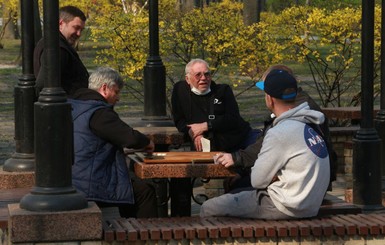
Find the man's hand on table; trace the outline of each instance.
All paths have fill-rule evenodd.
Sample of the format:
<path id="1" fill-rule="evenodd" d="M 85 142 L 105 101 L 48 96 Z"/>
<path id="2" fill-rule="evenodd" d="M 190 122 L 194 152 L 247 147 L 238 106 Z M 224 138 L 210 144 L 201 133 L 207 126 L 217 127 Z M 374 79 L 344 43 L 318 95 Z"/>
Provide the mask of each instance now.
<path id="1" fill-rule="evenodd" d="M 228 168 L 234 165 L 234 162 L 231 153 L 220 153 L 216 154 L 214 159 L 216 164 L 221 164 L 227 168 Z"/>
<path id="2" fill-rule="evenodd" d="M 155 148 L 155 145 L 153 141 L 151 139 L 150 142 L 144 149 L 145 152 L 148 153 L 153 153 Z"/>
<path id="3" fill-rule="evenodd" d="M 202 147 L 203 149 L 201 139 L 202 138 L 204 137 L 201 135 L 200 135 L 198 136 L 197 136 L 193 139 L 196 151 L 201 151 L 203 150 Z"/>

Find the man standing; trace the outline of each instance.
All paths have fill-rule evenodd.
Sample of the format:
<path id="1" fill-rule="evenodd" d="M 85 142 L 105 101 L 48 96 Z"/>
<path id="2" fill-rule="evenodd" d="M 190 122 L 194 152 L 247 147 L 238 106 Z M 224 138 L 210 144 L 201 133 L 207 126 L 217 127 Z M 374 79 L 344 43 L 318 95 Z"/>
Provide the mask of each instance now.
<path id="1" fill-rule="evenodd" d="M 296 106 L 295 101 L 297 94 L 297 80 L 285 70 L 273 70 L 267 76 L 264 82 L 260 82 L 256 85 L 265 91 L 265 100 L 267 108 L 276 116 L 271 128 L 266 133 L 259 155 L 251 170 L 251 183 L 255 190 L 248 190 L 233 194 L 226 194 L 206 201 L 201 208 L 200 216 L 233 216 L 266 219 L 286 219 L 316 216 L 329 183 L 330 172 L 328 151 L 324 139 L 318 134 L 316 129 L 324 120 L 324 115 L 320 112 L 311 110 L 306 102 Z"/>
<path id="2" fill-rule="evenodd" d="M 80 59 L 78 54 L 75 49 L 75 47 L 85 27 L 86 17 L 82 11 L 76 7 L 72 6 L 66 6 L 59 9 L 59 23 L 60 37 L 59 41 L 60 51 L 60 73 L 61 85 L 68 96 L 72 96 L 75 91 L 80 88 L 88 88 L 88 80 L 89 74 L 86 68 Z M 38 95 L 44 86 L 44 75 L 46 68 L 43 60 L 44 58 L 44 43 L 42 38 L 37 44 L 34 51 L 34 72 L 36 79 L 36 87 L 37 93 Z"/>
<path id="3" fill-rule="evenodd" d="M 74 163 L 72 167 L 72 179 L 74 187 L 88 199 L 96 202 L 100 208 L 113 206 L 118 207 L 122 217 L 157 217 L 157 206 L 154 186 L 133 176 L 130 178 L 123 149 L 128 148 L 140 150 L 147 152 L 154 152 L 154 143 L 141 133 L 133 129 L 119 118 L 113 107 L 119 99 L 119 93 L 123 86 L 123 80 L 117 72 L 110 68 L 100 68 L 91 74 L 89 81 L 89 88 L 80 88 L 74 94 L 73 99 L 68 99 L 72 106 L 72 115 L 74 127 Z"/>

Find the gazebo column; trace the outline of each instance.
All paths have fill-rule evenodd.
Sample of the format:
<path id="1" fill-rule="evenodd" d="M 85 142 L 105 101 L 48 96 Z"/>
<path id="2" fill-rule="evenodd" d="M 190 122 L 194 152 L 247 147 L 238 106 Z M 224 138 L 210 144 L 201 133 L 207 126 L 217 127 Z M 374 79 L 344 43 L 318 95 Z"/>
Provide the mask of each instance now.
<path id="1" fill-rule="evenodd" d="M 376 116 L 375 121 L 375 127 L 378 132 L 379 136 L 384 143 L 385 141 L 385 14 L 383 11 L 381 14 L 381 55 L 380 78 L 380 84 L 381 88 L 380 93 L 380 109 Z M 382 186 L 382 191 L 385 192 L 385 157 L 382 155 L 381 164 Z M 385 144 L 382 142 L 381 152 L 385 152 Z M 382 0 L 382 9 L 385 9 L 385 0 Z"/>
<path id="2" fill-rule="evenodd" d="M 20 202 L 20 207 L 30 211 L 56 211 L 77 210 L 87 207 L 87 200 L 72 187 L 72 173 L 71 169 L 73 160 L 73 129 L 71 113 L 71 106 L 67 101 L 66 94 L 60 85 L 60 62 L 58 58 L 60 54 L 59 45 L 59 9 L 58 0 L 43 0 L 44 16 L 44 43 L 45 47 L 42 71 L 44 75 L 44 87 L 40 94 L 38 101 L 34 104 L 35 122 L 35 148 L 36 158 L 35 185 L 32 189 L 31 193 L 23 197 Z"/>
<path id="3" fill-rule="evenodd" d="M 14 102 L 15 148 L 15 152 L 10 159 L 6 160 L 3 167 L 3 170 L 9 172 L 16 172 L 33 171 L 35 168 L 34 141 L 34 122 L 33 105 L 36 100 L 35 87 L 35 77 L 33 71 L 33 53 L 35 41 L 34 38 L 34 28 L 33 1 L 29 0 L 21 0 L 21 24 L 22 38 L 21 42 L 22 52 L 22 74 L 19 78 L 19 82 L 14 89 Z"/>
<path id="4" fill-rule="evenodd" d="M 362 58 L 361 65 L 362 69 L 361 86 L 361 90 L 362 102 L 361 106 L 362 118 L 360 127 L 356 135 L 353 140 L 353 203 L 360 206 L 365 210 L 370 210 L 382 208 L 381 176 L 381 140 L 373 126 L 373 99 L 374 45 L 374 0 L 363 0 L 362 3 Z"/>

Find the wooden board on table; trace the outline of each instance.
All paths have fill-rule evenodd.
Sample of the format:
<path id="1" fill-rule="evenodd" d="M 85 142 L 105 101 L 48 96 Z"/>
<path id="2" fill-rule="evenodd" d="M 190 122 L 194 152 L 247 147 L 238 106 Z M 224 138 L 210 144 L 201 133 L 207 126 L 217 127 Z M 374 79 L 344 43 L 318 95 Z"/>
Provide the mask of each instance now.
<path id="1" fill-rule="evenodd" d="M 213 157 L 215 155 L 219 153 L 220 152 L 155 152 L 151 155 L 148 155 L 144 153 L 135 153 L 135 154 L 142 162 L 151 164 L 162 163 L 212 163 L 214 162 Z"/>

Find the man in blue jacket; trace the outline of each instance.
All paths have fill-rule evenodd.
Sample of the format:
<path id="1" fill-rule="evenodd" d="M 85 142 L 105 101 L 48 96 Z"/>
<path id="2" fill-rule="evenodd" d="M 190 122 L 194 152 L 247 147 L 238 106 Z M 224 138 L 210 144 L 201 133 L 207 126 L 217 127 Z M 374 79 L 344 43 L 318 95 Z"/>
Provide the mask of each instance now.
<path id="1" fill-rule="evenodd" d="M 117 72 L 110 68 L 100 68 L 91 74 L 89 81 L 89 88 L 78 89 L 74 94 L 73 99 L 69 100 L 73 108 L 72 115 L 74 126 L 74 163 L 72 167 L 72 179 L 74 187 L 80 192 L 84 194 L 88 200 L 96 202 L 100 207 L 118 206 L 121 217 L 157 217 L 157 211 L 155 189 L 151 184 L 139 179 L 134 176 L 130 178 L 123 149 L 128 148 L 140 149 L 146 152 L 153 152 L 155 144 L 143 134 L 124 123 L 113 109 L 113 107 L 119 99 L 119 93 L 123 86 L 123 80 Z"/>

